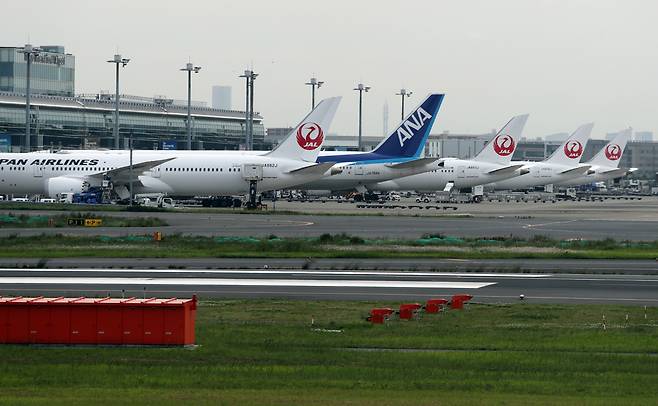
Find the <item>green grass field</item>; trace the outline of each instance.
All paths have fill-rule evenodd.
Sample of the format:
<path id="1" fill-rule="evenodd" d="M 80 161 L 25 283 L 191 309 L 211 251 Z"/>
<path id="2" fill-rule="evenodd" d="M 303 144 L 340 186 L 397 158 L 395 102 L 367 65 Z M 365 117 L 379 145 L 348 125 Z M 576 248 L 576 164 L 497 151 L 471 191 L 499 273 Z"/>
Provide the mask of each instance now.
<path id="1" fill-rule="evenodd" d="M 656 404 L 658 389 L 658 309 L 640 307 L 583 305 L 579 306 L 518 304 L 512 305 L 472 305 L 463 311 L 452 311 L 438 315 L 426 315 L 415 321 L 392 321 L 385 325 L 371 325 L 363 320 L 371 307 L 395 303 L 336 302 L 264 300 L 258 301 L 232 301 L 201 302 L 198 313 L 196 349 L 172 348 L 109 348 L 0 346 L 0 404 L 154 404 L 327 405 L 522 404 L 588 404 Z M 605 314 L 606 328 L 601 325 Z"/>
<path id="2" fill-rule="evenodd" d="M 632 242 L 609 239 L 587 241 L 581 240 L 563 241 L 537 236 L 527 240 L 523 239 L 504 237 L 492 239 L 458 238 L 446 236 L 430 235 L 408 240 L 371 240 L 343 234 L 335 235 L 324 234 L 316 238 L 242 237 L 214 237 L 167 235 L 165 227 L 156 230 L 164 231 L 164 240 L 154 242 L 151 235 L 136 235 L 120 237 L 95 236 L 79 237 L 60 235 L 21 236 L 13 235 L 0 238 L 0 257 L 13 258 L 101 257 L 188 258 L 206 258 L 210 257 L 239 258 L 249 257 L 260 258 L 456 258 L 471 259 L 526 258 L 623 259 L 648 259 L 655 260 L 658 256 L 658 242 Z M 158 219 L 146 218 L 136 218 L 150 224 L 156 224 Z"/>

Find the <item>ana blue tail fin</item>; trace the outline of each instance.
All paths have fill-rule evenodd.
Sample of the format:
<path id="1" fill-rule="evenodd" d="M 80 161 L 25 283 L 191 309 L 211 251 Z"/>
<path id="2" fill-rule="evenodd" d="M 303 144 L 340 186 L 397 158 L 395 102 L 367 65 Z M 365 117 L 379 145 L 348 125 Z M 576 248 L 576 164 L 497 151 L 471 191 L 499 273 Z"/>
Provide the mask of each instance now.
<path id="1" fill-rule="evenodd" d="M 419 157 L 429 135 L 433 124 L 444 97 L 444 94 L 430 94 L 427 98 L 406 117 L 398 127 L 371 152 L 380 155 L 395 157 Z"/>

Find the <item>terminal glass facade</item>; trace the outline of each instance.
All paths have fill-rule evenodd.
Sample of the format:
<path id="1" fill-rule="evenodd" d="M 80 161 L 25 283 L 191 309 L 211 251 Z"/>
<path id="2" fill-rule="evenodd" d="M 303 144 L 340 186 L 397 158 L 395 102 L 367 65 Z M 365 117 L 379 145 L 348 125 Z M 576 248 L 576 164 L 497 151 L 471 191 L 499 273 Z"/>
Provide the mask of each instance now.
<path id="1" fill-rule="evenodd" d="M 34 149 L 89 148 L 114 148 L 113 130 L 114 126 L 114 102 L 107 100 L 39 96 L 32 99 L 31 110 L 31 144 Z M 120 106 L 119 124 L 120 144 L 123 148 L 128 145 L 127 140 L 132 137 L 136 149 L 162 149 L 165 144 L 170 148 L 187 149 L 186 107 L 172 107 L 164 108 L 154 104 L 121 101 Z M 236 150 L 243 148 L 245 141 L 243 112 L 218 110 L 207 108 L 192 108 L 192 129 L 193 149 Z M 25 131 L 25 98 L 21 95 L 0 93 L 0 138 L 9 139 L 10 150 L 17 152 L 24 143 Z M 259 116 L 254 118 L 254 149 L 268 149 L 269 145 L 264 142 L 264 129 L 262 123 L 262 118 Z"/>
<path id="2" fill-rule="evenodd" d="M 30 89 L 33 94 L 55 95 L 62 96 L 74 96 L 75 90 L 75 56 L 64 53 L 64 47 L 58 46 L 42 46 L 39 54 L 32 57 Z M 27 78 L 27 64 L 26 55 L 20 52 L 22 48 L 10 47 L 0 47 L 0 91 L 11 92 L 22 94 L 26 94 Z"/>

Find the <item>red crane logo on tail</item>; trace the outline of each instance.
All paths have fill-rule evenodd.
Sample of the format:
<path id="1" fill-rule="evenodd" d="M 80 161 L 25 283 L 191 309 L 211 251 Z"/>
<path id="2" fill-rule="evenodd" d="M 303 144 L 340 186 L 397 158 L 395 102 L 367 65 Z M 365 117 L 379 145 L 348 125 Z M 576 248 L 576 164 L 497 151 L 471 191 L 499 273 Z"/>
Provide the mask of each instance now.
<path id="1" fill-rule="evenodd" d="M 610 144 L 605 147 L 604 153 L 605 151 L 605 156 L 610 160 L 616 161 L 616 160 L 620 159 L 621 155 L 621 149 L 619 145 L 615 144 Z"/>
<path id="2" fill-rule="evenodd" d="M 298 128 L 296 136 L 297 142 L 300 147 L 306 150 L 314 150 L 321 146 L 323 141 L 324 136 L 322 128 L 316 123 L 308 122 L 303 124 Z"/>
<path id="3" fill-rule="evenodd" d="M 565 144 L 564 148 L 564 152 L 567 157 L 573 159 L 579 158 L 582 154 L 584 149 L 582 145 L 579 141 L 570 141 Z"/>
<path id="4" fill-rule="evenodd" d="M 500 156 L 509 156 L 514 152 L 515 148 L 515 143 L 513 138 L 509 135 L 505 134 L 502 134 L 495 137 L 493 141 L 493 148 L 496 153 Z"/>

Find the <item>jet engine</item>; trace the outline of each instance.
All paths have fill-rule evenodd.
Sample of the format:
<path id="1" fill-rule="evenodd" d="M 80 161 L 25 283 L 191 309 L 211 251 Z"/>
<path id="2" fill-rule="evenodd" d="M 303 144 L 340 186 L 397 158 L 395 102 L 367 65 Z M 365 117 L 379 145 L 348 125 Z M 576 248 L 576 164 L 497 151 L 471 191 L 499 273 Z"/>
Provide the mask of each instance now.
<path id="1" fill-rule="evenodd" d="M 55 198 L 57 196 L 63 193 L 79 193 L 87 191 L 90 185 L 88 182 L 82 179 L 62 176 L 49 179 L 46 184 L 46 191 L 49 197 Z"/>

